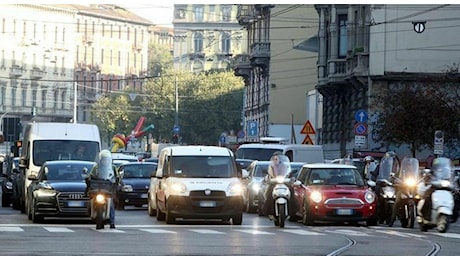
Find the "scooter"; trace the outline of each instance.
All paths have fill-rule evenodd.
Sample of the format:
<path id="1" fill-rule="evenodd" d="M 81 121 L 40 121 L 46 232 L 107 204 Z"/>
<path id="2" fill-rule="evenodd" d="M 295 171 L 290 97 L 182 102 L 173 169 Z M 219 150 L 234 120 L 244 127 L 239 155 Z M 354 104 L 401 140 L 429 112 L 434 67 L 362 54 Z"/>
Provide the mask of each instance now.
<path id="1" fill-rule="evenodd" d="M 439 232 L 443 233 L 447 232 L 453 214 L 454 204 L 454 198 L 452 194 L 452 187 L 453 189 L 451 174 L 452 176 L 451 162 L 449 158 L 441 157 L 439 158 L 435 158 L 433 162 L 433 166 L 431 170 L 432 179 L 429 184 L 435 189 L 431 195 L 432 201 L 431 216 L 431 220 L 425 219 L 423 216 L 421 211 L 425 200 L 420 200 L 417 206 L 417 220 L 420 226 L 421 232 L 426 232 L 428 229 L 436 227 Z M 419 193 L 422 195 L 426 190 L 428 186 L 423 183 L 421 183 L 418 188 Z M 429 174 L 428 172 L 424 172 L 424 174 Z"/>
<path id="2" fill-rule="evenodd" d="M 374 190 L 377 194 L 378 198 L 378 202 L 377 211 L 378 216 L 379 224 L 389 224 L 391 218 L 392 212 L 394 206 L 396 195 L 396 190 L 391 181 L 391 172 L 399 169 L 398 163 L 395 159 L 395 157 L 387 156 L 382 158 L 381 162 L 380 162 L 378 174 L 372 174 L 375 180 L 376 184 Z"/>
<path id="3" fill-rule="evenodd" d="M 275 226 L 278 226 L 282 228 L 285 226 L 285 222 L 289 215 L 289 202 L 291 195 L 288 184 L 291 180 L 282 176 L 277 176 L 269 181 L 276 183 L 274 187 L 272 192 L 272 196 L 274 201 L 274 222 Z"/>
<path id="4" fill-rule="evenodd" d="M 111 183 L 107 181 L 103 180 L 96 180 L 92 179 L 90 183 L 91 183 L 88 192 L 90 200 L 90 217 L 92 221 L 96 223 L 96 229 L 104 229 L 104 226 L 110 222 L 110 213 L 111 203 L 113 203 L 111 196 Z"/>

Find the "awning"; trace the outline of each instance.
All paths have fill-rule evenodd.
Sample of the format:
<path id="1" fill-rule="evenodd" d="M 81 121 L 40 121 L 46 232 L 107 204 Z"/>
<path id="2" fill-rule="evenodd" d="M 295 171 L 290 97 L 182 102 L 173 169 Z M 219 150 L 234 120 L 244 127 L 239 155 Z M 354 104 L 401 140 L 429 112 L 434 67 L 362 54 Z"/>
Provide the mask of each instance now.
<path id="1" fill-rule="evenodd" d="M 305 40 L 294 46 L 294 49 L 313 52 L 318 52 L 319 50 L 319 39 L 317 35 L 315 35 Z"/>

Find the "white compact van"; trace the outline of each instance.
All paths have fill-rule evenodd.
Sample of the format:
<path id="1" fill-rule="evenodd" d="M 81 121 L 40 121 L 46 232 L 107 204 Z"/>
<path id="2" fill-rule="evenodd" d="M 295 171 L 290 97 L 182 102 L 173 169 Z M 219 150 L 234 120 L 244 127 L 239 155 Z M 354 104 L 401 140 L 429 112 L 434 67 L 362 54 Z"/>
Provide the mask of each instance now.
<path id="1" fill-rule="evenodd" d="M 291 162 L 319 163 L 324 163 L 324 158 L 323 147 L 320 145 L 287 144 L 278 143 L 251 143 L 247 144 L 243 144 L 239 146 L 235 153 L 236 159 L 249 159 L 263 161 L 269 161 L 274 152 L 280 152 L 285 155 L 288 156 Z"/>
<path id="2" fill-rule="evenodd" d="M 185 219 L 215 219 L 225 221 L 231 221 L 235 225 L 242 225 L 243 197 L 241 178 L 241 170 L 237 165 L 232 151 L 224 147 L 191 145 L 189 146 L 171 146 L 163 148 L 160 153 L 156 175 L 159 181 L 155 184 L 156 212 L 157 220 L 165 220 L 168 224 L 175 223 L 178 218 Z"/>
<path id="3" fill-rule="evenodd" d="M 32 122 L 25 126 L 23 141 L 23 146 L 19 164 L 20 168 L 24 169 L 24 193 L 20 196 L 23 203 L 20 210 L 29 214 L 27 196 L 27 188 L 31 182 L 27 177 L 37 174 L 41 165 L 46 161 L 55 160 L 75 160 L 96 161 L 101 148 L 101 141 L 99 129 L 96 125 L 90 124 L 50 122 Z M 84 150 L 83 157 L 78 156 L 77 153 L 79 146 L 82 146 Z"/>

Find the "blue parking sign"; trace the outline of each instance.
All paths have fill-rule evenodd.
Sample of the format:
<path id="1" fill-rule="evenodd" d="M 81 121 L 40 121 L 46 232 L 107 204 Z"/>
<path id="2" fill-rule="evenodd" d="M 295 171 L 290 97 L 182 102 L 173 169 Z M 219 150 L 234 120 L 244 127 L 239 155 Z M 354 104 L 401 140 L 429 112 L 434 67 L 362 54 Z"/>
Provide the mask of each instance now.
<path id="1" fill-rule="evenodd" d="M 248 124 L 248 136 L 258 136 L 258 125 L 257 121 L 249 121 Z"/>

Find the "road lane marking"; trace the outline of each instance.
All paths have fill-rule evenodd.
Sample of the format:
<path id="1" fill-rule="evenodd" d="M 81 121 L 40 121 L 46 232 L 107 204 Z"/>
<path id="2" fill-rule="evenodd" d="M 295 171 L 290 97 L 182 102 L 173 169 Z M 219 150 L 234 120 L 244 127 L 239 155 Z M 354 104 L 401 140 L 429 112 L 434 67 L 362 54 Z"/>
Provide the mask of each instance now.
<path id="1" fill-rule="evenodd" d="M 433 234 L 444 237 L 451 238 L 460 238 L 460 234 L 452 233 L 431 233 Z"/>
<path id="2" fill-rule="evenodd" d="M 118 229 L 112 229 L 108 228 L 100 229 L 92 228 L 93 230 L 103 233 L 124 233 L 126 232 Z"/>
<path id="3" fill-rule="evenodd" d="M 276 233 L 267 232 L 258 230 L 251 229 L 253 230 L 235 230 L 237 231 L 245 233 L 257 235 L 259 234 L 263 234 L 272 235 Z"/>
<path id="4" fill-rule="evenodd" d="M 190 231 L 202 234 L 225 234 L 224 232 L 216 231 L 217 230 L 201 229 L 190 229 Z"/>
<path id="5" fill-rule="evenodd" d="M 151 233 L 176 233 L 178 232 L 162 229 L 140 229 L 140 230 Z"/>
<path id="6" fill-rule="evenodd" d="M 50 232 L 74 232 L 74 231 L 68 228 L 62 227 L 44 227 L 44 229 Z"/>
<path id="7" fill-rule="evenodd" d="M 326 235 L 321 233 L 316 232 L 308 231 L 300 229 L 296 230 L 292 229 L 293 230 L 286 229 L 281 231 L 283 231 L 283 232 L 296 234 L 301 235 Z"/>
<path id="8" fill-rule="evenodd" d="M 366 233 L 353 230 L 343 229 L 339 229 L 335 230 L 327 230 L 327 232 L 334 233 L 342 234 L 346 235 L 359 236 L 370 236 L 370 235 Z"/>
<path id="9" fill-rule="evenodd" d="M 18 227 L 0 227 L 0 232 L 20 232 L 25 231 L 22 228 Z"/>

